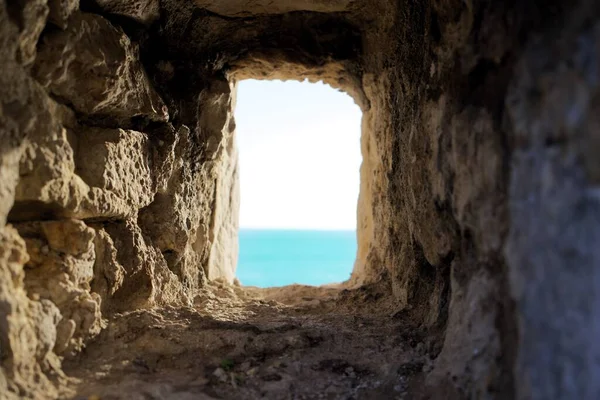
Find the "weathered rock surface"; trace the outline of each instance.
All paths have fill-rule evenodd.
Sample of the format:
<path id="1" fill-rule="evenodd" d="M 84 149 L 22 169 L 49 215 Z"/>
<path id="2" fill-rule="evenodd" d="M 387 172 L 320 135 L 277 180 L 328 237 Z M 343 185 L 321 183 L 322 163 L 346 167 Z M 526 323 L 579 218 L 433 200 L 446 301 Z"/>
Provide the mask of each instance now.
<path id="1" fill-rule="evenodd" d="M 147 135 L 137 131 L 117 129 L 112 130 L 96 129 L 89 129 L 78 133 L 77 138 L 78 143 L 77 154 L 77 173 L 88 185 L 112 192 L 127 203 L 127 206 L 136 210 L 144 207 L 150 203 L 154 196 L 154 187 L 151 169 L 151 153 L 149 141 Z"/>
<path id="2" fill-rule="evenodd" d="M 46 24 L 46 19 L 49 12 L 47 1 L 43 0 L 24 0 L 22 1 L 14 2 L 9 9 L 19 22 L 19 35 L 17 41 L 18 48 L 17 53 L 17 58 L 22 64 L 27 65 L 31 64 L 35 60 L 36 54 L 36 48 L 38 40 Z"/>
<path id="3" fill-rule="evenodd" d="M 193 234 L 193 228 L 198 225 L 200 215 L 197 209 L 198 197 L 202 194 L 196 190 L 198 183 L 191 172 L 192 166 L 188 160 L 191 156 L 190 130 L 186 127 L 182 127 L 173 141 L 176 145 L 174 149 L 175 160 L 172 173 L 162 191 L 156 195 L 153 202 L 140 212 L 139 222 L 146 233 L 162 251 L 173 251 L 182 252 Z"/>
<path id="4" fill-rule="evenodd" d="M 0 398 L 66 398 L 62 359 L 76 364 L 81 350 L 97 339 L 97 346 L 125 345 L 130 334 L 140 352 L 151 352 L 156 362 L 150 366 L 143 356 L 136 366 L 155 377 L 152 367 L 189 368 L 157 361 L 179 356 L 190 348 L 203 352 L 190 333 L 179 333 L 171 314 L 210 331 L 201 346 L 218 342 L 204 318 L 221 319 L 217 330 L 229 338 L 248 340 L 246 348 L 236 354 L 239 342 L 222 347 L 234 355 L 258 357 L 265 352 L 294 360 L 295 368 L 245 365 L 236 371 L 249 379 L 247 387 L 214 361 L 188 354 L 182 360 L 201 369 L 210 365 L 208 394 L 255 399 L 290 392 L 294 375 L 310 382 L 321 374 L 305 370 L 309 362 L 331 380 L 300 393 L 311 397 L 318 388 L 324 395 L 388 397 L 392 390 L 399 398 L 600 399 L 599 12 L 596 2 L 385 1 L 0 0 Z M 278 304 L 245 297 L 253 290 L 224 285 L 207 295 L 209 281 L 235 282 L 239 178 L 234 117 L 236 81 L 244 78 L 321 80 L 352 95 L 363 111 L 361 189 L 357 210 L 358 253 L 352 279 L 331 299 L 327 290 L 298 308 L 277 316 L 284 325 L 265 336 L 262 332 Z M 331 324 L 352 333 L 359 353 L 349 357 L 337 338 L 318 339 L 331 343 L 344 360 L 318 360 L 314 337 L 286 333 L 285 324 Z M 362 375 L 356 359 L 370 359 L 378 350 L 413 359 Z M 367 313 L 388 333 L 362 345 L 360 326 L 351 325 Z M 206 384 L 185 378 L 183 395 L 210 397 L 205 393 Z M 168 323 L 172 343 L 146 333 L 148 318 L 154 328 Z M 113 395 L 141 394 L 135 381 L 117 385 Z M 104 372 L 87 358 L 91 373 L 78 375 L 94 381 Z M 285 299 L 311 297 L 297 288 L 282 289 Z M 313 312 L 325 311 L 332 316 L 315 319 Z M 255 318 L 251 325 L 238 325 L 243 318 Z M 319 334 L 336 334 L 335 330 L 317 328 Z M 227 336 L 234 329 L 252 333 Z M 164 396 L 179 396 L 170 386 Z M 158 312 L 131 310 L 158 307 Z"/>
<path id="5" fill-rule="evenodd" d="M 41 43 L 34 74 L 43 86 L 79 113 L 100 119 L 105 118 L 111 123 L 125 123 L 133 117 L 142 117 L 154 121 L 166 121 L 168 117 L 168 110 L 149 82 L 146 73 L 138 60 L 136 46 L 122 31 L 100 16 L 89 14 L 75 15 L 66 30 L 47 34 Z"/>
<path id="6" fill-rule="evenodd" d="M 116 252 L 116 260 L 110 260 L 111 264 L 119 263 L 124 269 L 125 275 L 122 286 L 116 290 L 112 304 L 118 309 L 125 309 L 141 307 L 150 307 L 163 304 L 186 304 L 190 302 L 190 293 L 185 292 L 181 283 L 177 277 L 168 267 L 162 253 L 156 248 L 151 245 L 143 235 L 141 230 L 133 220 L 121 222 L 114 222 L 106 224 L 104 228 L 113 241 Z"/>
<path id="7" fill-rule="evenodd" d="M 72 111 L 65 107 L 58 105 L 36 87 L 35 99 L 40 102 L 39 112 L 30 133 L 21 147 L 21 154 L 18 185 L 15 190 L 15 204 L 9 215 L 9 219 L 17 221 L 63 217 L 88 218 L 124 218 L 135 215 L 138 209 L 149 202 L 153 194 L 148 168 L 149 149 L 147 149 L 145 136 L 137 131 L 131 135 L 137 135 L 138 143 L 129 143 L 125 139 L 113 145 L 107 144 L 103 152 L 100 145 L 94 145 L 95 141 L 105 140 L 111 131 L 104 129 L 88 129 L 78 126 Z M 127 144 L 141 146 L 132 163 L 128 164 L 129 158 L 115 160 L 115 156 L 123 156 L 127 151 Z M 86 157 L 91 161 L 77 171 L 77 158 Z M 131 174 L 116 176 L 115 169 L 127 167 Z M 91 156 L 90 149 L 95 157 L 105 157 L 106 164 L 98 165 Z M 137 186 L 131 186 L 132 174 L 135 175 L 133 181 L 145 174 L 147 180 L 141 179 Z M 92 139 L 91 131 L 100 138 Z M 145 190 L 135 190 L 145 186 Z M 83 155 L 79 155 L 79 147 Z M 142 151 L 145 145 L 146 153 Z"/>
<path id="8" fill-rule="evenodd" d="M 113 296 L 122 285 L 125 278 L 125 270 L 121 264 L 117 261 L 117 251 L 113 240 L 103 227 L 95 231 L 95 238 L 94 243 L 95 249 L 94 278 L 91 284 L 92 291 L 98 294 L 103 301 L 101 305 L 103 310 L 108 309 Z"/>
<path id="9" fill-rule="evenodd" d="M 24 238 L 30 258 L 26 266 L 25 287 L 29 296 L 50 301 L 59 309 L 62 317 L 58 323 L 56 341 L 53 349 L 58 355 L 67 351 L 72 353 L 80 351 L 85 341 L 99 333 L 103 325 L 100 310 L 101 299 L 98 294 L 90 292 L 90 283 L 94 276 L 95 253 L 94 248 L 95 231 L 85 226 L 83 222 L 74 220 L 21 223 L 17 227 L 20 235 Z"/>
<path id="10" fill-rule="evenodd" d="M 32 133 L 34 127 L 38 117 L 37 87 L 29 75 L 22 67 L 20 61 L 21 47 L 26 46 L 25 40 L 21 38 L 21 29 L 25 26 L 20 26 L 10 20 L 7 5 L 3 2 L 0 7 L 0 44 L 0 57 L 3 61 L 3 74 L 0 74 L 0 137 L 2 145 L 0 149 L 0 176 L 2 184 L 0 186 L 0 226 L 4 226 L 7 215 L 13 205 L 15 193 L 19 175 L 19 162 L 23 149 L 22 145 L 25 136 Z M 23 3 L 13 5 L 18 8 L 13 11 L 17 17 L 21 15 Z M 46 16 L 42 12 L 38 17 L 42 22 Z"/>
<path id="11" fill-rule="evenodd" d="M 68 138 L 68 133 L 65 125 L 73 123 L 74 118 L 68 109 L 57 104 L 45 95 L 43 91 L 36 87 L 34 94 L 35 100 L 39 105 L 36 119 L 23 145 L 23 151 L 20 161 L 18 185 L 16 189 L 15 199 L 17 203 L 11 213 L 11 219 L 29 219 L 32 215 L 42 219 L 44 214 L 52 214 L 53 209 L 70 207 L 75 210 L 89 189 L 74 177 L 74 153 Z M 22 208 L 20 202 L 25 204 Z"/>
<path id="12" fill-rule="evenodd" d="M 257 1 L 239 0 L 224 2 L 216 0 L 194 0 L 194 3 L 199 7 L 224 16 L 235 17 L 253 16 L 264 14 L 279 14 L 297 11 L 336 12 L 345 11 L 351 2 L 351 0 L 335 0 L 331 1 L 315 0 L 304 0 L 291 2 L 284 0 L 261 0 Z"/>
<path id="13" fill-rule="evenodd" d="M 133 20 L 143 24 L 149 25 L 156 21 L 160 16 L 160 9 L 159 0 L 136 0 L 123 2 L 118 0 L 87 0 L 92 1 L 100 7 L 104 11 L 113 14 L 130 18 Z"/>
<path id="14" fill-rule="evenodd" d="M 55 385 L 61 381 L 64 383 L 64 377 L 60 368 L 60 360 L 53 351 L 57 338 L 57 326 L 61 318 L 60 310 L 49 300 L 33 300 L 28 297 L 24 282 L 25 275 L 24 266 L 29 259 L 23 239 L 19 236 L 14 228 L 7 226 L 0 230 L 0 347 L 2 351 L 0 374 L 0 392 L 4 398 L 13 399 L 22 398 L 21 395 L 31 397 L 35 396 L 58 397 L 59 393 Z M 57 381 L 52 382 L 49 376 L 54 376 Z"/>
<path id="15" fill-rule="evenodd" d="M 48 17 L 48 21 L 61 28 L 62 29 L 66 29 L 68 20 L 71 15 L 79 9 L 79 0 L 48 0 L 49 13 Z"/>
<path id="16" fill-rule="evenodd" d="M 234 139 L 232 138 L 228 147 L 223 155 L 223 170 L 219 172 L 219 178 L 216 185 L 213 206 L 213 218 L 209 240 L 211 244 L 207 270 L 207 276 L 209 280 L 222 278 L 229 282 L 234 280 L 238 259 L 238 239 L 237 234 L 239 227 L 239 208 L 240 204 L 238 155 Z"/>
<path id="17" fill-rule="evenodd" d="M 170 179 L 163 190 L 155 196 L 154 202 L 140 212 L 139 223 L 144 232 L 165 255 L 171 268 L 188 287 L 196 288 L 205 275 L 210 279 L 225 278 L 229 283 L 233 281 L 237 264 L 237 211 L 239 207 L 239 194 L 237 188 L 237 154 L 234 133 L 233 109 L 235 102 L 232 96 L 232 84 L 222 79 L 217 79 L 185 107 L 197 111 L 197 132 L 192 132 L 185 126 L 181 127 L 174 138 L 163 142 L 165 146 L 174 146 L 175 161 Z M 198 263 L 204 268 L 201 272 L 197 267 Z"/>

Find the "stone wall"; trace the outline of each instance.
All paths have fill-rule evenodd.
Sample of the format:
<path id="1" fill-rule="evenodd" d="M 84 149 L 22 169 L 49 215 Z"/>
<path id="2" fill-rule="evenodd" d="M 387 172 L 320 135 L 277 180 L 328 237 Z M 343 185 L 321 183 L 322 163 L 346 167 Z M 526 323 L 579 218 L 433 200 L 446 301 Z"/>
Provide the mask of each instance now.
<path id="1" fill-rule="evenodd" d="M 60 359 L 77 352 L 102 329 L 111 312 L 151 306 L 188 304 L 207 278 L 233 281 L 237 254 L 238 165 L 233 116 L 236 81 L 248 78 L 322 80 L 351 94 L 363 110 L 361 189 L 358 207 L 358 255 L 349 287 L 383 286 L 396 305 L 394 315 L 404 315 L 417 331 L 429 334 L 428 351 L 437 357 L 426 384 L 433 398 L 599 399 L 598 330 L 600 273 L 598 171 L 599 8 L 595 1 L 503 2 L 448 0 L 414 1 L 203 1 L 22 0 L 0 2 L 0 161 L 0 394 L 60 397 Z"/>
<path id="2" fill-rule="evenodd" d="M 158 17 L 158 7 L 124 8 L 115 3 L 66 1 L 25 0 L 0 3 L 2 77 L 0 103 L 1 170 L 0 193 L 0 322 L 0 397 L 63 397 L 57 390 L 66 379 L 60 370 L 61 358 L 78 353 L 105 325 L 105 318 L 115 311 L 163 305 L 190 305 L 196 289 L 209 277 L 233 280 L 237 257 L 226 251 L 237 235 L 236 209 L 238 193 L 232 183 L 237 173 L 231 93 L 233 85 L 221 78 L 197 84 L 193 100 L 187 98 L 189 115 L 174 115 L 162 98 L 141 59 L 140 47 L 144 39 L 115 20 L 117 15 L 142 27 Z"/>

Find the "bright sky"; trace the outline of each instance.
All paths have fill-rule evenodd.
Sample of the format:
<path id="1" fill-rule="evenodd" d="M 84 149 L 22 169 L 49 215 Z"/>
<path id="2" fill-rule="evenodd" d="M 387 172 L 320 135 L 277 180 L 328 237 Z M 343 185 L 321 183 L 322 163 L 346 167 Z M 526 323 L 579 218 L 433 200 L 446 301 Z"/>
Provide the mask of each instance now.
<path id="1" fill-rule="evenodd" d="M 321 83 L 244 80 L 238 84 L 237 108 L 235 112 L 240 161 L 241 198 L 240 217 L 240 228 L 317 229 L 356 229 L 356 210 L 359 187 L 361 111 L 350 96 Z"/>

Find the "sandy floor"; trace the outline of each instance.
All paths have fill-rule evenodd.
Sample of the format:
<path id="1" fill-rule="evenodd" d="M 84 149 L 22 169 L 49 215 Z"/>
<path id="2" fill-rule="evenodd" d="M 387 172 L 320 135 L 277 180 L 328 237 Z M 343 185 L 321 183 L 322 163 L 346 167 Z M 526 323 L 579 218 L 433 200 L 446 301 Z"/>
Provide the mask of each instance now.
<path id="1" fill-rule="evenodd" d="M 349 290 L 295 286 L 268 290 L 217 285 L 209 288 L 199 295 L 194 308 L 168 308 L 139 311 L 113 316 L 107 328 L 77 359 L 65 361 L 65 371 L 74 378 L 75 399 L 366 399 L 419 399 L 424 373 L 431 369 L 431 360 L 426 353 L 431 344 L 404 323 L 403 318 L 393 315 L 393 305 L 381 300 L 376 290 Z"/>

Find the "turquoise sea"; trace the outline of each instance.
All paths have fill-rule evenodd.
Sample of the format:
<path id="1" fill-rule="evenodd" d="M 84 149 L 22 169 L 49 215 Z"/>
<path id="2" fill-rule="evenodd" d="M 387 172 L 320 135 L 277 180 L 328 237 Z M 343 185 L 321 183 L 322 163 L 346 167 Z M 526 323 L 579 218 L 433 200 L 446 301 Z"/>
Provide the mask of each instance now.
<path id="1" fill-rule="evenodd" d="M 346 281 L 350 276 L 356 255 L 356 231 L 320 231 L 298 230 L 257 230 L 241 229 L 239 233 L 240 254 L 238 264 L 237 275 L 242 284 L 247 286 L 270 287 L 294 284 L 318 285 Z"/>

